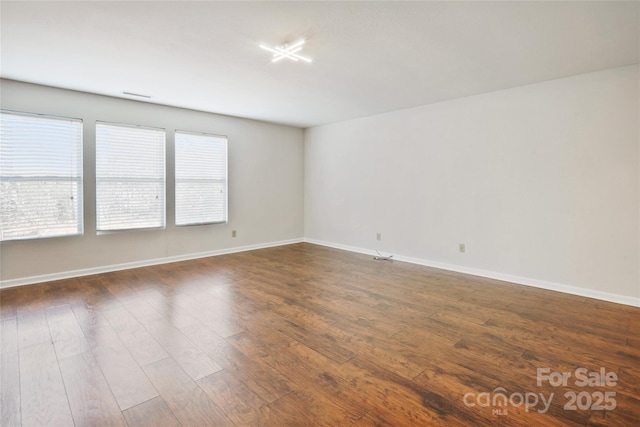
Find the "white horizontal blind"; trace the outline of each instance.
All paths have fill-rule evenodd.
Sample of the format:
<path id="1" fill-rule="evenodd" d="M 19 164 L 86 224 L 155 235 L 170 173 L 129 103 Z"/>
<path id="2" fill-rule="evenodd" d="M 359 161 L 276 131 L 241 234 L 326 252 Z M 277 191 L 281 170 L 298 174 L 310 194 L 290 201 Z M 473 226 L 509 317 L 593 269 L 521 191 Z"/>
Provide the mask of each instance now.
<path id="1" fill-rule="evenodd" d="M 165 227 L 165 130 L 112 124 L 97 122 L 96 127 L 96 191 L 97 231 L 123 230 Z"/>
<path id="2" fill-rule="evenodd" d="M 176 225 L 189 225 L 227 222 L 227 138 L 222 136 L 189 133 L 176 131 L 175 136 L 175 159 Z"/>
<path id="3" fill-rule="evenodd" d="M 28 239 L 83 234 L 82 176 L 82 120 L 0 111 L 0 240 Z"/>

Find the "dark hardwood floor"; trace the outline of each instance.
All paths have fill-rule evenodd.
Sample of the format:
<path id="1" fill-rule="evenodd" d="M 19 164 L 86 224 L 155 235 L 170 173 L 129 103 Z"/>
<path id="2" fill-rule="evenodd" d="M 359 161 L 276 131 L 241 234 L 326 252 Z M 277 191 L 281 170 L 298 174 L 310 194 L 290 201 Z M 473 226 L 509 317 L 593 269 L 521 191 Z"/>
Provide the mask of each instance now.
<path id="1" fill-rule="evenodd" d="M 636 426 L 640 417 L 640 309 L 393 261 L 375 261 L 370 257 L 308 244 L 293 245 L 1 290 L 1 426 L 279 426 L 458 426 L 502 425 L 507 426 Z"/>

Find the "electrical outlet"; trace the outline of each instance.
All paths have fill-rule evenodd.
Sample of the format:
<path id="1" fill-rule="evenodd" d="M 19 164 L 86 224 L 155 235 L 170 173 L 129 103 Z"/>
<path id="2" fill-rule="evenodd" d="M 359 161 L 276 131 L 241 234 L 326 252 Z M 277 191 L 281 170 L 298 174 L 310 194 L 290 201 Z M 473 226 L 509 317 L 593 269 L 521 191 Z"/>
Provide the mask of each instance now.
<path id="1" fill-rule="evenodd" d="M 459 252 L 464 253 L 465 251 L 465 245 L 464 243 L 460 243 L 459 246 Z"/>
<path id="2" fill-rule="evenodd" d="M 237 234 L 236 230 L 232 230 L 232 236 L 234 239 L 237 235 Z"/>
<path id="3" fill-rule="evenodd" d="M 381 233 L 377 233 L 376 235 L 376 239 L 379 241 L 381 241 Z"/>

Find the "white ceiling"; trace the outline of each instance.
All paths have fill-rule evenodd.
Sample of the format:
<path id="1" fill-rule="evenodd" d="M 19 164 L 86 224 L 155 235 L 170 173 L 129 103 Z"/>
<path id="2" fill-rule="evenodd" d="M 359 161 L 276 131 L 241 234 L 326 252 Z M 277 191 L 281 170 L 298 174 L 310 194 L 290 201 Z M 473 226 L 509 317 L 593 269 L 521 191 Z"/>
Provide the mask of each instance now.
<path id="1" fill-rule="evenodd" d="M 305 127 L 332 122 L 635 63 L 639 62 L 639 2 L 194 2 L 13 2 L 1 1 L 1 64 L 0 77 L 119 97 L 123 91 L 152 95 L 151 102 Z M 270 53 L 259 48 L 260 43 L 275 45 L 306 38 L 307 42 L 301 54 L 314 58 L 313 64 L 283 60 L 272 64 Z"/>

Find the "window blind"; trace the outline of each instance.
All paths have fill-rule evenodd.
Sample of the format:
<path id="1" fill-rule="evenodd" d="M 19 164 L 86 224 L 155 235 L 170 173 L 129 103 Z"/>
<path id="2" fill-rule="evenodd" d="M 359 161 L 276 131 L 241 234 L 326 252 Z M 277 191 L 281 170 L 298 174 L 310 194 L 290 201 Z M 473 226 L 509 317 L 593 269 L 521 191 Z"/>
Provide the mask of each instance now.
<path id="1" fill-rule="evenodd" d="M 165 223 L 165 133 L 163 129 L 147 128 L 98 122 L 96 128 L 96 225 L 98 231 L 126 230 L 164 227 Z"/>
<path id="2" fill-rule="evenodd" d="M 83 234 L 82 176 L 82 121 L 77 119 L 61 118 L 4 111 L 0 111 L 0 240 L 14 240 Z"/>
<path id="3" fill-rule="evenodd" d="M 227 222 L 227 138 L 222 136 L 199 134 L 176 131 L 175 136 L 175 190 L 176 194 L 175 215 L 175 225 L 190 225 Z"/>

